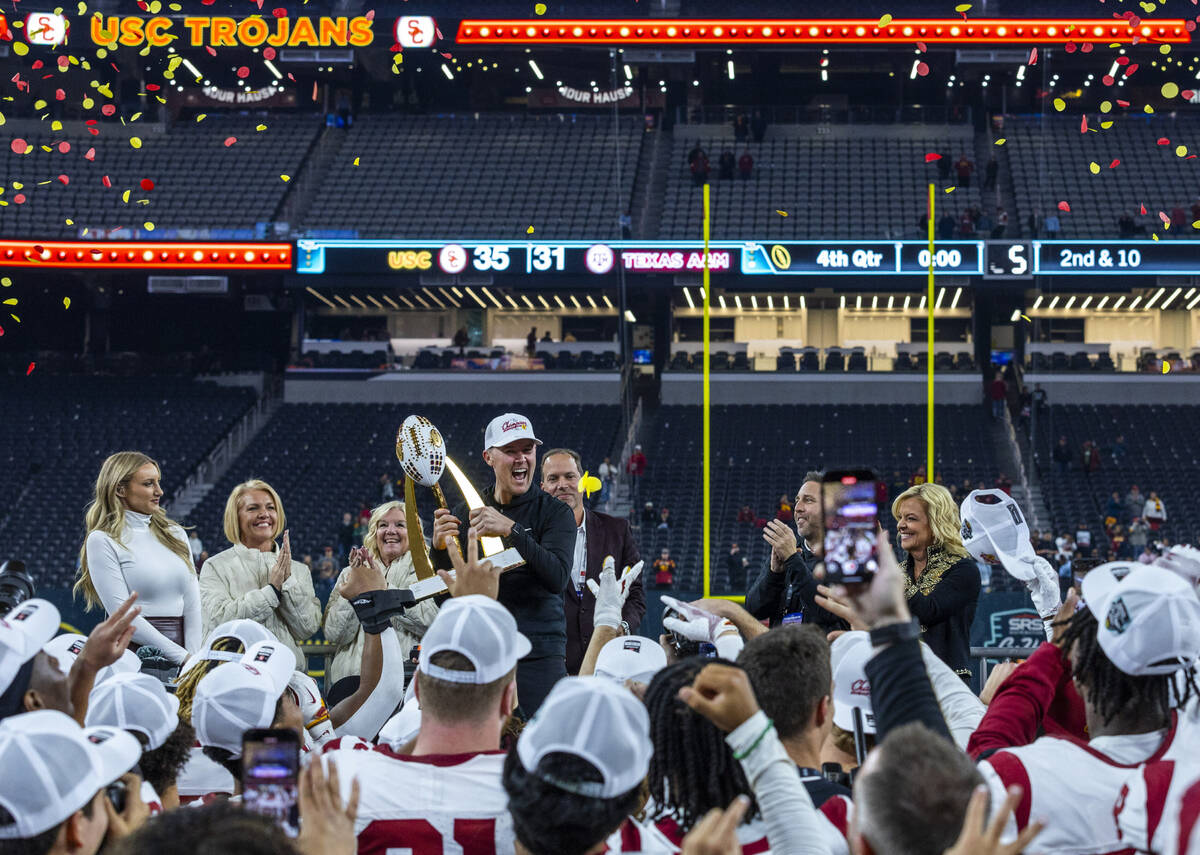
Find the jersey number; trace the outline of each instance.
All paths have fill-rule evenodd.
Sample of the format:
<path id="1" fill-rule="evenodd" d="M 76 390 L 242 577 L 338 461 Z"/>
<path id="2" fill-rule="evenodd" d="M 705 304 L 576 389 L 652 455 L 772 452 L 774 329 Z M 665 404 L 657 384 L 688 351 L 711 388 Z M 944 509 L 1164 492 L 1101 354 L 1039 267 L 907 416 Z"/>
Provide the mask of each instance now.
<path id="1" fill-rule="evenodd" d="M 359 836 L 359 855 L 444 855 L 444 835 L 426 819 L 406 819 L 402 820 L 378 820 L 371 823 Z M 453 839 L 464 855 L 496 855 L 495 834 L 496 819 L 455 819 L 453 826 Z"/>

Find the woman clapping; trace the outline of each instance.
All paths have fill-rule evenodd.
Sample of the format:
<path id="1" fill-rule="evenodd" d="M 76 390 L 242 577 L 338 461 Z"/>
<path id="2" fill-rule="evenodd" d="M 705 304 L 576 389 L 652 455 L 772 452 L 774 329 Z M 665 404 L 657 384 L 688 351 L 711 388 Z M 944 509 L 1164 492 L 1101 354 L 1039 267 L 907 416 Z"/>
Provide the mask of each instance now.
<path id="1" fill-rule="evenodd" d="M 309 638 L 321 624 L 320 603 L 314 591 L 311 573 L 305 565 L 292 559 L 282 504 L 275 490 L 266 482 L 254 479 L 236 486 L 229 496 L 224 513 L 224 532 L 232 547 L 209 558 L 203 565 L 199 582 L 203 605 L 205 632 L 228 620 L 246 618 L 258 621 L 294 651 L 298 667 L 303 669 L 306 658 L 300 642 Z M 282 546 L 277 547 L 275 541 L 283 533 Z"/>

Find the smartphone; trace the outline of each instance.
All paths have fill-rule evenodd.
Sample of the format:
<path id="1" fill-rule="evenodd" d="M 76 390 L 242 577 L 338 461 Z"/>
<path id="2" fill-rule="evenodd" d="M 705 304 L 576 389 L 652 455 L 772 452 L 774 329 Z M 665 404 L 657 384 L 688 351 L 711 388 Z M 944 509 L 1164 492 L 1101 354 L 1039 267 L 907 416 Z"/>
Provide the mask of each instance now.
<path id="1" fill-rule="evenodd" d="M 824 475 L 821 487 L 824 528 L 823 551 L 826 584 L 845 584 L 870 582 L 878 568 L 878 515 L 880 505 L 884 498 L 879 491 L 886 488 L 870 469 L 853 470 L 832 470 Z"/>
<path id="2" fill-rule="evenodd" d="M 268 816 L 278 822 L 288 835 L 294 837 L 299 834 L 298 780 L 300 769 L 300 737 L 295 731 L 288 729 L 251 729 L 244 734 L 242 759 L 243 777 L 243 801 L 248 810 Z"/>

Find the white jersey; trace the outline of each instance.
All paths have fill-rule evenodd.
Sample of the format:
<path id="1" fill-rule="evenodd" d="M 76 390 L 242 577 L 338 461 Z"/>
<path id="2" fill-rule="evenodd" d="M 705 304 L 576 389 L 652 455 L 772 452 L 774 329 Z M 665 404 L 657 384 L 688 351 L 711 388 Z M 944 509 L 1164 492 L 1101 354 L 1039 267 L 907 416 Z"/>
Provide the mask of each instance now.
<path id="1" fill-rule="evenodd" d="M 1029 853 L 1055 853 L 1059 855 L 1108 855 L 1133 851 L 1127 841 L 1122 840 L 1115 821 L 1113 809 L 1130 774 L 1142 763 L 1179 759 L 1196 748 L 1177 734 L 1177 717 L 1173 712 L 1168 730 L 1131 735 L 1095 737 L 1089 742 L 1073 738 L 1043 737 L 1028 745 L 999 751 L 977 765 L 990 790 L 993 812 L 1004 801 L 1007 787 L 1018 784 L 1025 792 L 1006 828 L 1003 840 L 1010 840 L 1033 819 L 1042 819 L 1048 824 L 1025 851 Z"/>
<path id="2" fill-rule="evenodd" d="M 1114 809 L 1120 838 L 1129 848 L 1139 852 L 1176 853 L 1183 855 L 1188 852 L 1188 839 L 1193 836 L 1200 811 L 1200 752 L 1193 751 L 1197 756 L 1187 759 L 1158 761 L 1146 764 L 1130 775 Z"/>
<path id="3" fill-rule="evenodd" d="M 609 851 L 616 853 L 645 853 L 649 855 L 673 855 L 680 852 L 685 834 L 672 819 L 640 822 L 630 818 L 607 841 Z M 818 809 L 819 823 L 826 848 L 831 855 L 850 855 L 846 835 L 846 827 L 853 809 L 851 801 L 843 796 L 833 796 Z M 761 817 L 738 826 L 737 833 L 742 855 L 772 855 L 766 826 Z"/>
<path id="4" fill-rule="evenodd" d="M 322 757 L 335 760 L 344 798 L 348 798 L 352 779 L 359 778 L 361 794 L 355 826 L 359 855 L 396 855 L 400 853 L 440 853 L 444 855 L 494 855 L 514 852 L 515 836 L 502 781 L 505 751 L 452 755 L 411 756 L 395 754 L 389 747 L 373 745 L 353 737 L 344 737 L 325 745 Z"/>

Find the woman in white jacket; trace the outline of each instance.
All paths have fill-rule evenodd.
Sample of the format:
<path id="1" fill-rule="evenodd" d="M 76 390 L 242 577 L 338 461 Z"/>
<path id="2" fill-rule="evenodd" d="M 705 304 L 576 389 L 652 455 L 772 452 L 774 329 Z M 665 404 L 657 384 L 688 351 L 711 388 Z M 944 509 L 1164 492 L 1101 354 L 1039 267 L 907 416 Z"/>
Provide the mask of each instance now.
<path id="1" fill-rule="evenodd" d="M 370 517 L 362 545 L 374 560 L 383 565 L 389 589 L 407 589 L 418 580 L 410 553 L 404 502 L 390 501 L 375 508 Z M 330 597 L 325 614 L 324 633 L 326 640 L 338 646 L 325 683 L 332 687 L 338 680 L 360 674 L 363 642 L 363 631 L 353 608 L 337 591 L 349 568 L 344 568 Z M 405 659 L 423 636 L 426 629 L 436 616 L 438 609 L 432 599 L 426 599 L 393 620 L 393 626 L 400 640 Z M 417 536 L 423 537 L 423 532 L 417 532 Z"/>
<path id="2" fill-rule="evenodd" d="M 85 519 L 86 537 L 80 553 L 80 567 L 74 593 L 84 598 L 89 609 L 100 605 L 111 615 L 136 591 L 142 613 L 134 622 L 133 645 L 159 648 L 167 659 L 179 665 L 201 644 L 203 637 L 200 595 L 186 535 L 182 527 L 168 518 L 161 507 L 160 469 L 154 460 L 141 452 L 125 451 L 110 455 L 102 465 Z"/>
<path id="3" fill-rule="evenodd" d="M 315 593 L 310 571 L 303 563 L 292 560 L 283 507 L 276 491 L 264 481 L 253 479 L 236 486 L 228 497 L 223 520 L 224 532 L 232 547 L 209 558 L 202 567 L 199 583 L 203 606 L 205 634 L 221 623 L 237 618 L 248 618 L 261 624 L 292 649 L 299 669 L 305 670 L 305 654 L 299 643 L 315 634 L 321 623 L 320 603 Z M 282 547 L 276 547 L 275 540 L 283 533 Z"/>

